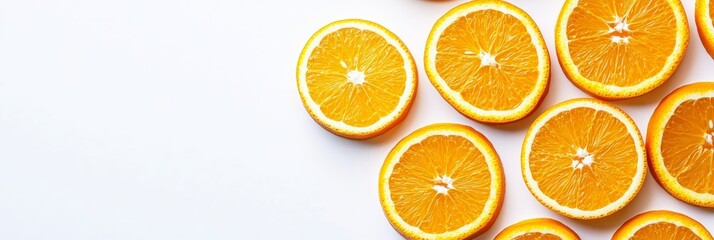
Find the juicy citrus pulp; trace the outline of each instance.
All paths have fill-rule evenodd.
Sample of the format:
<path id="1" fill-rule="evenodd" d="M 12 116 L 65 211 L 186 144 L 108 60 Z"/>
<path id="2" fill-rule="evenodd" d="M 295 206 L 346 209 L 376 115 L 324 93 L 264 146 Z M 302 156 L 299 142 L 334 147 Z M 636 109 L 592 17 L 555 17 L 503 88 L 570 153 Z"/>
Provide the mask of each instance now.
<path id="1" fill-rule="evenodd" d="M 462 114 L 477 121 L 492 123 L 503 123 L 515 121 L 524 118 L 536 108 L 547 92 L 550 73 L 549 56 L 542 36 L 538 28 L 528 14 L 515 6 L 504 1 L 490 0 L 467 2 L 449 11 L 437 21 L 430 33 L 425 50 L 425 68 L 430 81 L 447 101 Z"/>
<path id="2" fill-rule="evenodd" d="M 409 51 L 397 36 L 382 26 L 365 20 L 350 19 L 333 22 L 322 28 L 309 39 L 300 56 L 297 68 L 297 85 L 303 104 L 313 119 L 329 131 L 348 138 L 369 138 L 383 133 L 398 123 L 406 116 L 415 94 L 417 78 L 415 64 Z"/>
<path id="3" fill-rule="evenodd" d="M 646 172 L 645 150 L 640 132 L 631 118 L 619 108 L 604 102 L 592 99 L 573 99 L 553 106 L 537 118 L 526 134 L 522 149 L 522 174 L 528 188 L 538 201 L 547 207 L 567 217 L 583 219 L 591 219 L 607 216 L 622 208 L 631 201 L 642 186 Z"/>
<path id="4" fill-rule="evenodd" d="M 673 239 L 682 240 L 713 240 L 712 236 L 702 224 L 687 216 L 679 213 L 662 210 L 656 210 L 643 213 L 634 217 L 623 224 L 615 233 L 612 238 L 614 240 L 638 239 L 647 240 L 669 240 Z"/>
<path id="5" fill-rule="evenodd" d="M 650 120 L 647 133 L 647 147 L 651 169 L 655 178 L 665 190 L 682 201 L 701 206 L 714 207 L 714 82 L 700 82 L 684 86 L 674 91 L 662 100 Z"/>
<path id="6" fill-rule="evenodd" d="M 504 191 L 504 176 L 499 157 L 488 140 L 482 135 L 468 126 L 453 124 L 435 124 L 420 129 L 408 135 L 397 144 L 388 155 L 381 169 L 379 183 L 380 202 L 388 220 L 400 234 L 410 239 L 457 238 L 472 237 L 486 230 L 496 218 L 502 204 Z"/>
<path id="7" fill-rule="evenodd" d="M 618 99 L 634 97 L 648 92 L 665 82 L 669 78 L 680 63 L 688 45 L 689 30 L 686 16 L 679 0 L 639 0 L 617 1 L 587 0 L 567 0 L 563 6 L 556 25 L 556 51 L 561 65 L 567 77 L 579 88 L 596 97 L 607 99 Z"/>
<path id="8" fill-rule="evenodd" d="M 571 229 L 560 222 L 552 219 L 544 218 L 536 218 L 522 221 L 507 227 L 498 234 L 493 240 L 580 240 L 579 236 Z"/>

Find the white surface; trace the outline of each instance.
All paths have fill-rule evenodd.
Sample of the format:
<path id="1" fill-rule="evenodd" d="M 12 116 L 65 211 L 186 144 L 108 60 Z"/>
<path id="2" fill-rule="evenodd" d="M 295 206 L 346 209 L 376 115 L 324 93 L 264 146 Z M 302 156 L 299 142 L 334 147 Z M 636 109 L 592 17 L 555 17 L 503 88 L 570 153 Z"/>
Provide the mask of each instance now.
<path id="1" fill-rule="evenodd" d="M 385 155 L 400 138 L 419 127 L 436 122 L 456 122 L 472 126 L 491 139 L 502 158 L 508 186 L 504 207 L 495 225 L 478 239 L 490 239 L 507 225 L 531 217 L 552 217 L 569 225 L 585 239 L 607 239 L 629 217 L 649 209 L 672 209 L 690 215 L 714 230 L 714 211 L 688 205 L 671 198 L 649 175 L 642 191 L 631 204 L 611 217 L 590 221 L 569 220 L 542 207 L 526 189 L 519 171 L 519 152 L 525 130 L 542 110 L 565 99 L 587 96 L 566 80 L 558 65 L 553 42 L 554 27 L 561 1 L 511 0 L 532 15 L 542 31 L 552 57 L 552 84 L 545 102 L 532 117 L 506 126 L 485 126 L 462 117 L 441 98 L 424 75 L 422 59 L 426 37 L 435 20 L 453 6 L 465 1 L 383 0 L 344 1 L 328 0 L 272 1 L 224 0 L 134 0 L 116 1 L 46 0 L 0 0 L 0 239 L 400 239 L 382 215 L 377 193 L 377 175 Z M 402 38 L 417 59 L 420 81 L 414 106 L 404 122 L 386 134 L 367 141 L 353 141 L 334 136 L 316 125 L 302 107 L 295 83 L 295 67 L 300 50 L 311 34 L 327 23 L 344 18 L 365 18 L 382 24 Z M 714 78 L 714 63 L 701 46 L 694 23 L 694 0 L 684 0 L 691 30 L 690 47 L 678 71 L 665 85 L 642 97 L 614 103 L 632 115 L 643 132 L 657 102 L 674 88 L 690 82 Z"/>

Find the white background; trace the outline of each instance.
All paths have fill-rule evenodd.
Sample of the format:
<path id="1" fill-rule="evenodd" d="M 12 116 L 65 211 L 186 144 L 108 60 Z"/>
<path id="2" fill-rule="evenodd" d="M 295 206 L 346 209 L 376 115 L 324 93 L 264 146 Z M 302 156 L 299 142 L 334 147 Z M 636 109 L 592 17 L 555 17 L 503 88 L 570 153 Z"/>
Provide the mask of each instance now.
<path id="1" fill-rule="evenodd" d="M 333 0 L 265 1 L 231 0 L 133 0 L 111 1 L 69 0 L 0 0 L 0 239 L 400 239 L 381 212 L 377 190 L 378 171 L 386 154 L 400 138 L 420 127 L 437 122 L 453 122 L 471 125 L 491 139 L 503 161 L 507 183 L 506 199 L 496 225 L 478 239 L 490 239 L 506 226 L 529 217 L 551 217 L 566 223 L 585 239 L 608 239 L 623 222 L 638 213 L 652 209 L 668 209 L 686 213 L 714 230 L 714 211 L 688 205 L 671 198 L 648 174 L 645 186 L 633 202 L 612 216 L 592 221 L 571 220 L 558 215 L 539 204 L 526 189 L 519 171 L 519 152 L 525 130 L 542 110 L 566 99 L 587 96 L 565 79 L 555 56 L 553 29 L 562 1 L 510 1 L 527 11 L 541 28 L 551 54 L 552 78 L 550 92 L 535 115 L 506 126 L 481 125 L 460 115 L 439 96 L 423 72 L 423 49 L 431 26 L 444 12 L 464 1 L 382 0 L 343 1 Z M 405 121 L 384 135 L 365 141 L 349 140 L 332 135 L 313 122 L 301 104 L 295 84 L 295 66 L 301 49 L 311 34 L 329 22 L 346 18 L 363 18 L 380 23 L 400 36 L 416 58 L 419 71 L 419 90 L 412 109 Z M 655 105 L 669 92 L 686 83 L 714 78 L 714 62 L 702 48 L 694 22 L 694 0 L 684 0 L 691 31 L 689 49 L 678 71 L 667 83 L 642 97 L 614 103 L 633 116 L 643 133 Z"/>

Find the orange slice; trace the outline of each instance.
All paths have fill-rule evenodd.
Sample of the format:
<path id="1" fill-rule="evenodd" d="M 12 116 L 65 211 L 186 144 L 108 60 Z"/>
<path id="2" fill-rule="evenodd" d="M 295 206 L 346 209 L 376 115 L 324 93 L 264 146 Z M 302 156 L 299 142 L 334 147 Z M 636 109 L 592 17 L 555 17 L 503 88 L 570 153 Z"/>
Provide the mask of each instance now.
<path id="1" fill-rule="evenodd" d="M 481 134 L 468 126 L 453 124 L 435 124 L 420 129 L 408 135 L 397 144 L 388 155 L 381 169 L 379 181 L 379 196 L 384 213 L 390 223 L 400 234 L 409 239 L 461 239 L 472 238 L 488 229 L 496 219 L 503 201 L 505 184 L 503 170 L 499 157 L 489 141 Z"/>
<path id="2" fill-rule="evenodd" d="M 695 6 L 695 20 L 700 39 L 710 56 L 714 56 L 714 28 L 712 14 L 713 12 L 711 11 L 713 6 L 711 0 L 697 0 Z"/>
<path id="3" fill-rule="evenodd" d="M 560 64 L 566 75 L 576 86 L 593 96 L 604 99 L 621 99 L 639 96 L 648 92 L 664 83 L 673 73 L 681 61 L 688 45 L 689 33 L 687 18 L 680 0 L 641 0 L 619 1 L 585 0 L 566 0 L 558 18 L 556 28 L 556 51 Z"/>
<path id="4" fill-rule="evenodd" d="M 465 3 L 449 11 L 436 22 L 431 31 L 427 41 L 424 60 L 427 74 L 431 82 L 445 100 L 462 114 L 474 120 L 487 123 L 508 123 L 524 118 L 535 110 L 546 94 L 549 85 L 550 73 L 550 63 L 548 51 L 540 31 L 529 15 L 514 5 L 498 0 L 482 0 Z"/>
<path id="5" fill-rule="evenodd" d="M 552 210 L 570 218 L 585 219 L 600 218 L 611 214 L 622 208 L 633 199 L 643 185 L 646 173 L 646 156 L 643 141 L 639 130 L 631 118 L 619 108 L 605 102 L 593 99 L 573 99 L 553 106 L 538 117 L 528 130 L 524 141 L 521 154 L 522 174 L 528 188 L 538 201 Z"/>
<path id="6" fill-rule="evenodd" d="M 629 240 L 631 239 L 640 240 L 638 239 L 647 240 L 713 240 L 712 236 L 702 224 L 695 220 L 685 215 L 679 213 L 663 210 L 656 210 L 643 213 L 636 216 L 624 223 L 614 234 L 612 240 Z"/>
<path id="7" fill-rule="evenodd" d="M 399 38 L 387 29 L 375 23 L 357 19 L 348 19 L 334 22 L 317 31 L 307 42 L 300 56 L 297 67 L 297 85 L 302 102 L 311 117 L 323 127 L 333 133 L 347 138 L 362 139 L 382 134 L 403 120 L 412 104 L 417 86 L 416 66 L 410 52 Z"/>
<path id="8" fill-rule="evenodd" d="M 714 82 L 701 82 L 684 86 L 674 91 L 662 100 L 650 120 L 647 132 L 647 150 L 652 173 L 661 186 L 673 196 L 685 202 L 696 205 L 714 208 L 714 140 Z"/>
<path id="9" fill-rule="evenodd" d="M 580 240 L 580 237 L 571 229 L 560 222 L 549 218 L 536 218 L 522 221 L 507 227 L 498 234 L 493 240 Z"/>

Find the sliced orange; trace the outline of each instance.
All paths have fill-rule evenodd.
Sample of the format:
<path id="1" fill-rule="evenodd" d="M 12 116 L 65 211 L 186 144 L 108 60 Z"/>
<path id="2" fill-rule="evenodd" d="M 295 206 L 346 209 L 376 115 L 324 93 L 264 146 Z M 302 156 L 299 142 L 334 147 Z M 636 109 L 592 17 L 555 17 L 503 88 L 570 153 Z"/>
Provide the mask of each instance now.
<path id="1" fill-rule="evenodd" d="M 570 228 L 558 221 L 547 218 L 536 218 L 522 221 L 507 227 L 498 234 L 493 240 L 580 240 L 580 237 Z"/>
<path id="2" fill-rule="evenodd" d="M 548 51 L 540 31 L 529 15 L 514 5 L 498 0 L 479 0 L 463 4 L 449 11 L 436 22 L 429 35 L 424 56 L 426 72 L 431 82 L 445 100 L 462 114 L 476 121 L 488 123 L 507 123 L 522 119 L 534 111 L 546 95 L 550 77 L 550 63 Z"/>
<path id="3" fill-rule="evenodd" d="M 470 127 L 456 124 L 435 124 L 420 129 L 408 135 L 397 144 L 388 155 L 381 169 L 379 181 L 379 196 L 384 213 L 390 223 L 400 234 L 409 239 L 461 239 L 472 238 L 488 229 L 496 219 L 503 201 L 505 184 L 503 170 L 499 157 L 489 141 L 481 134 Z"/>
<path id="4" fill-rule="evenodd" d="M 647 150 L 652 173 L 661 186 L 673 196 L 685 202 L 696 205 L 714 208 L 714 144 L 713 140 L 714 136 L 714 82 L 700 82 L 684 86 L 674 91 L 662 100 L 650 120 L 647 132 Z"/>
<path id="5" fill-rule="evenodd" d="M 600 218 L 611 214 L 622 208 L 633 199 L 643 185 L 646 173 L 646 156 L 643 141 L 639 130 L 631 118 L 619 108 L 603 101 L 592 99 L 573 99 L 553 106 L 538 117 L 528 130 L 523 145 L 521 155 L 522 174 L 528 188 L 538 201 L 552 210 L 570 218 L 585 219 Z"/>
<path id="6" fill-rule="evenodd" d="M 710 56 L 714 56 L 714 29 L 712 13 L 713 14 L 712 8 L 714 6 L 710 0 L 696 0 L 695 9 L 695 20 L 700 39 Z"/>
<path id="7" fill-rule="evenodd" d="M 687 18 L 680 0 L 641 0 L 619 1 L 585 0 L 566 0 L 558 18 L 556 28 L 556 51 L 560 64 L 566 75 L 576 86 L 593 96 L 604 99 L 621 99 L 639 96 L 648 92 L 664 83 L 673 73 L 681 61 L 688 45 L 689 33 Z"/>
<path id="8" fill-rule="evenodd" d="M 348 19 L 331 23 L 319 30 L 309 39 L 300 55 L 297 67 L 297 86 L 304 106 L 312 118 L 323 127 L 333 133 L 347 138 L 362 139 L 382 134 L 403 120 L 412 104 L 417 86 L 416 66 L 410 52 L 397 36 L 382 26 L 366 20 Z"/>
<path id="9" fill-rule="evenodd" d="M 614 240 L 705 240 L 713 240 L 712 236 L 706 228 L 699 222 L 685 215 L 671 211 L 661 210 L 656 210 L 643 213 L 636 216 L 624 223 L 614 234 L 612 238 Z"/>

